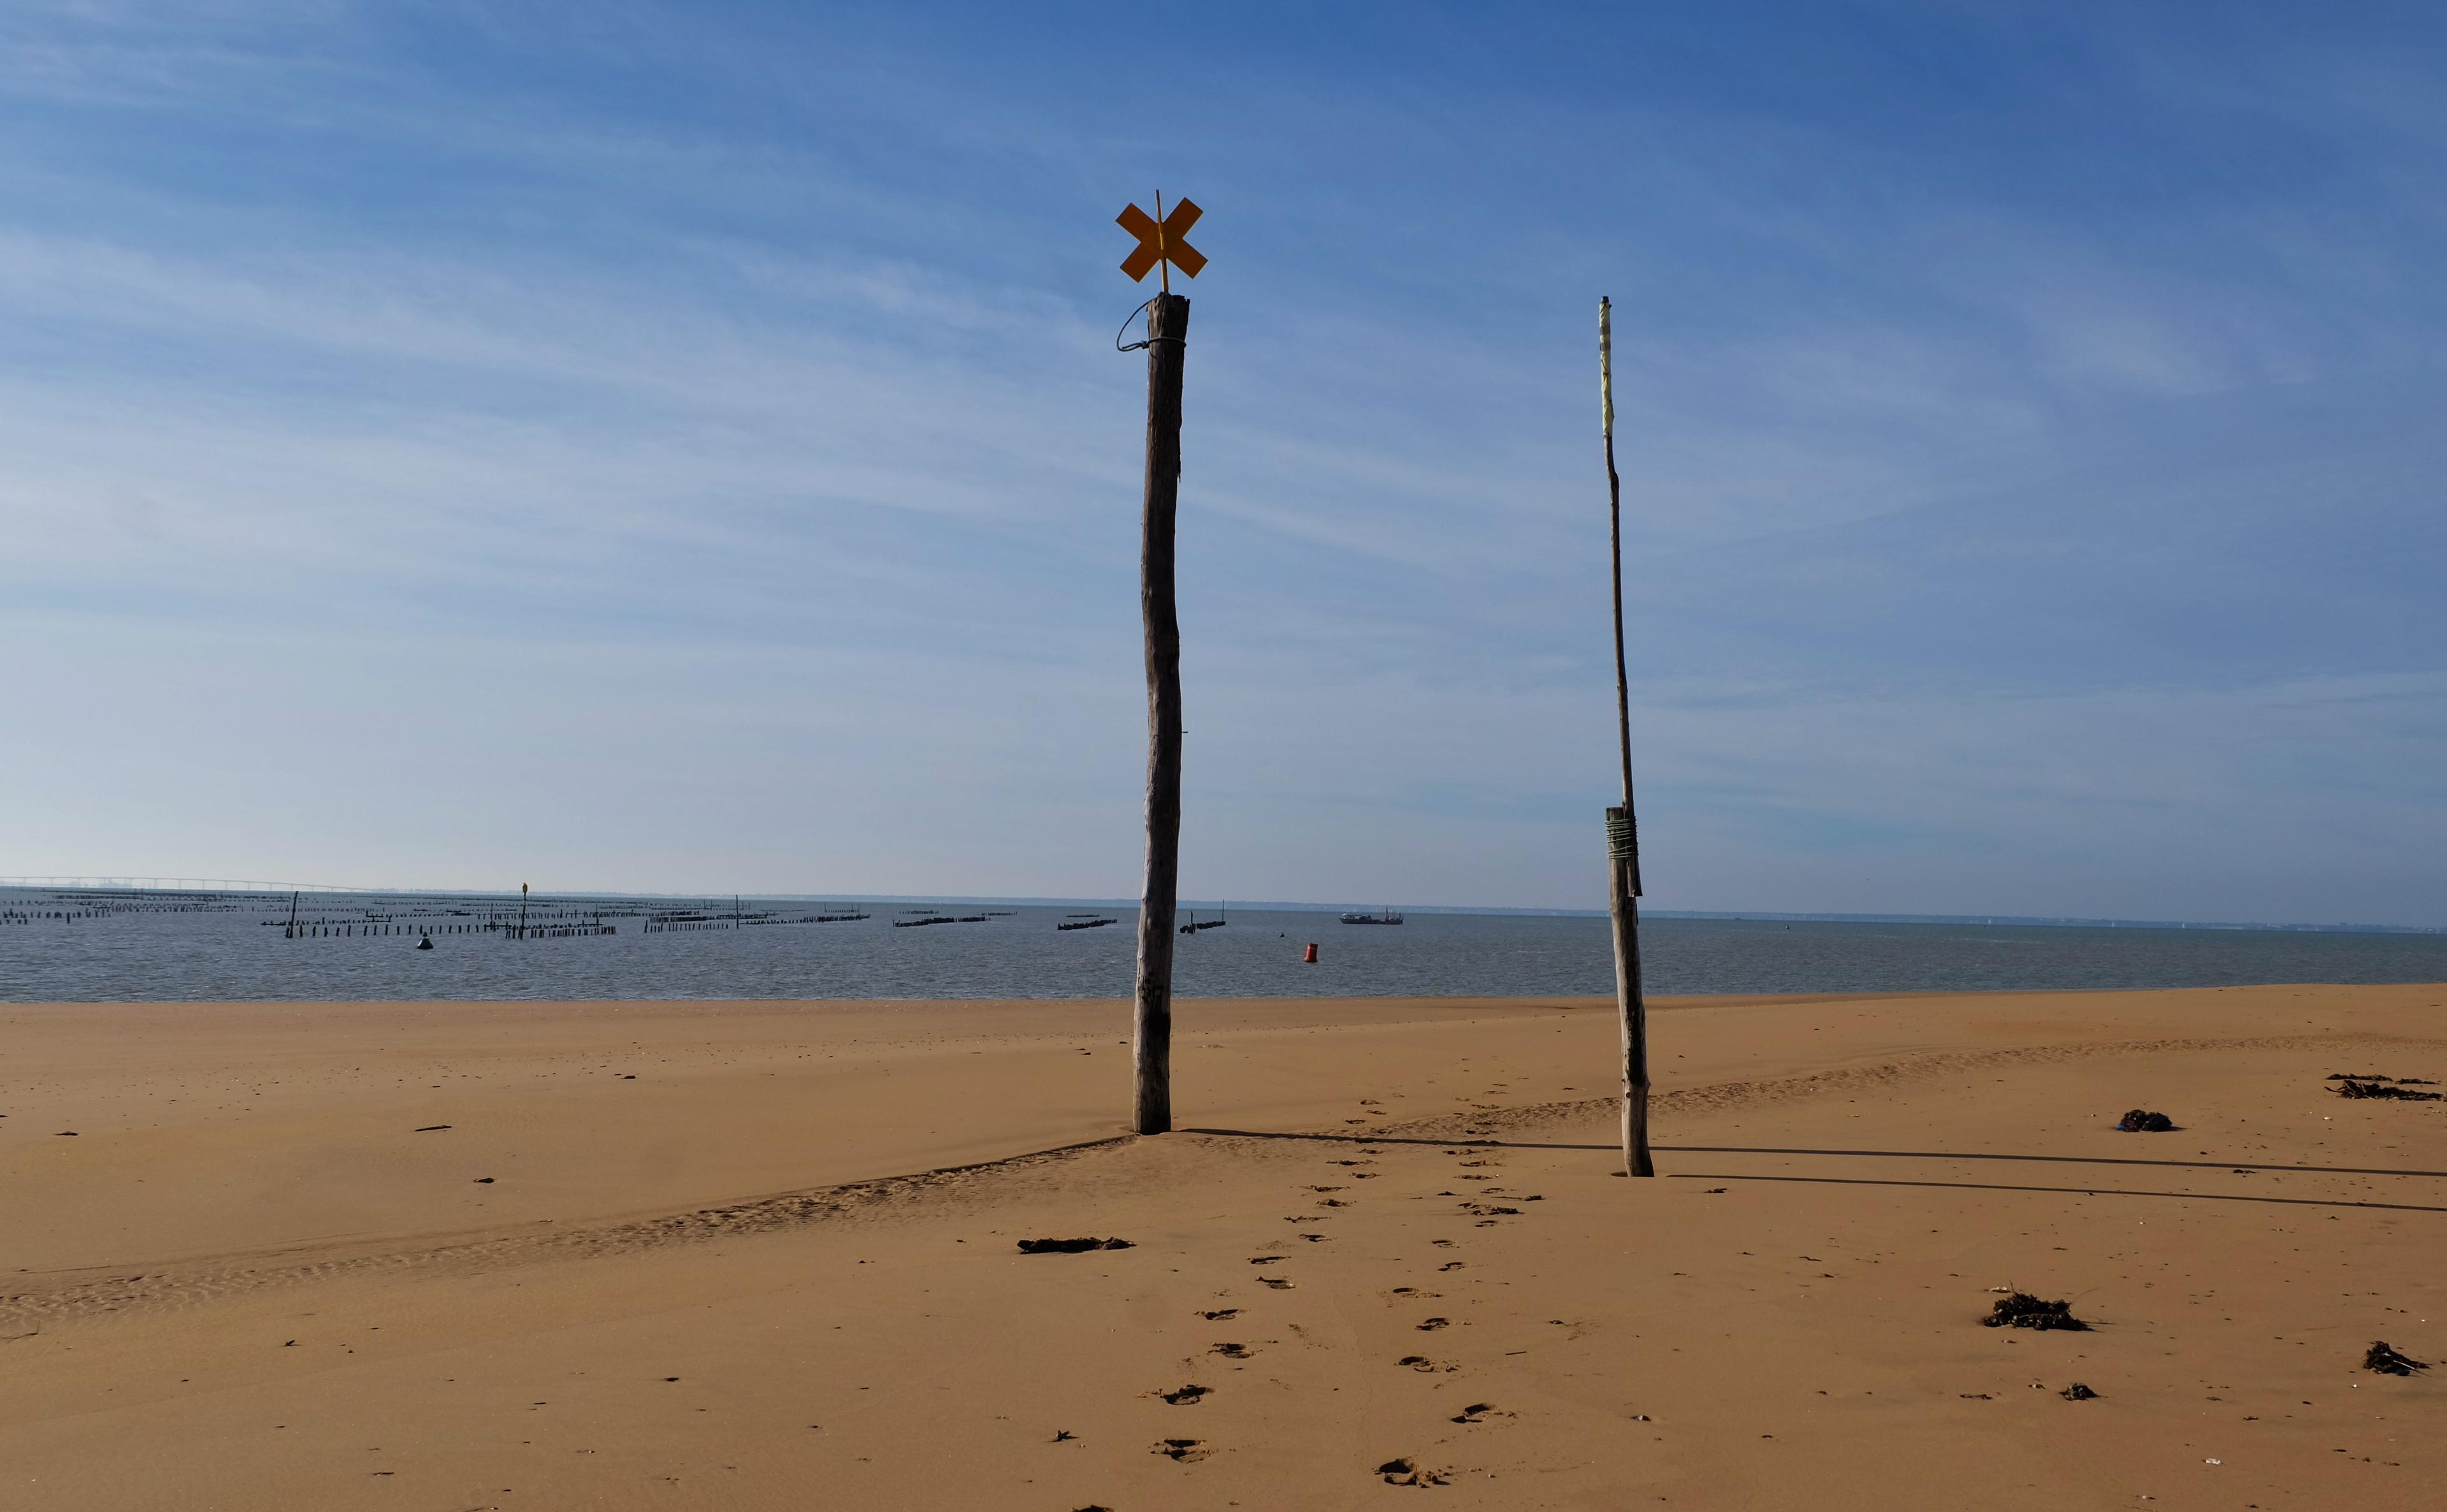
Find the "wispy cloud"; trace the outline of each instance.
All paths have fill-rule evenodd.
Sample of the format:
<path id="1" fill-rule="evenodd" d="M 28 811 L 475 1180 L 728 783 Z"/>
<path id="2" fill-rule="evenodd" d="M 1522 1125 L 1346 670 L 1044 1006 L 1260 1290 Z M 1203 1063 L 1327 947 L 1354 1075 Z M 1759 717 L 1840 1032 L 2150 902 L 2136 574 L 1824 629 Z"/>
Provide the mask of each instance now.
<path id="1" fill-rule="evenodd" d="M 2443 825 L 2438 513 L 2442 217 L 2430 188 L 2447 147 L 2431 23 L 2413 15 L 2321 28 L 2261 17 L 2196 38 L 2164 18 L 1956 6 L 1624 14 L 1274 11 L 1186 17 L 1189 62 L 1157 80 L 1108 16 L 977 9 L 934 26 L 889 10 L 193 3 L 25 5 L 0 19 L 0 625 L 32 658 L 0 778 L 52 800 L 18 839 L 27 867 L 462 879 L 522 857 L 557 857 L 570 883 L 1125 893 L 1136 857 L 1138 368 L 1110 340 L 1130 303 L 1111 213 L 1158 186 L 1205 201 L 1186 453 L 1183 587 L 1192 708 L 1189 882 L 1199 893 L 1581 904 L 1612 757 L 1591 307 L 1616 296 L 1639 728 L 1659 901 L 1671 905 L 2427 919 L 2445 902 L 2407 855 Z M 549 769 L 568 802 L 544 810 L 493 791 L 396 805 L 445 773 Z"/>

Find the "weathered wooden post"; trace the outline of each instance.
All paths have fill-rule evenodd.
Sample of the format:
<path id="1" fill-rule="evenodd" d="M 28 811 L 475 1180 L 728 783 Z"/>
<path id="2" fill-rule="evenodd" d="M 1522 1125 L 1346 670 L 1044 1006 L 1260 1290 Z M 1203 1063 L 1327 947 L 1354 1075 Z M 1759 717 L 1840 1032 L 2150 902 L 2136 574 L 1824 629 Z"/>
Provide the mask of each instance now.
<path id="1" fill-rule="evenodd" d="M 527 937 L 526 933 L 527 903 L 529 884 L 522 882 L 522 906 L 517 936 L 522 941 Z"/>
<path id="2" fill-rule="evenodd" d="M 1147 338 L 1134 346 L 1148 353 L 1148 411 L 1143 510 L 1142 599 L 1148 718 L 1145 869 L 1138 934 L 1134 1016 L 1134 1130 L 1142 1135 L 1167 1132 L 1172 1125 L 1169 1080 L 1171 990 L 1178 879 L 1183 709 L 1179 673 L 1180 641 L 1175 593 L 1175 543 L 1183 381 L 1189 300 L 1168 293 L 1168 268 L 1177 266 L 1193 278 L 1206 260 L 1183 239 L 1202 212 L 1186 198 L 1166 216 L 1159 194 L 1155 217 L 1130 204 L 1116 220 L 1140 242 L 1120 267 L 1136 281 L 1151 269 L 1160 269 L 1160 293 L 1148 303 Z"/>
<path id="3" fill-rule="evenodd" d="M 1614 644 L 1622 803 L 1606 811 L 1610 917 L 1612 922 L 1622 1061 L 1622 1140 L 1625 1173 L 1633 1177 L 1654 1177 L 1647 1126 L 1650 1088 L 1643 992 L 1638 937 L 1638 900 L 1641 891 L 1628 722 L 1627 672 L 1624 643 L 1620 491 L 1612 430 L 1610 300 L 1602 296 L 1600 310 L 1602 425 L 1609 494 Z"/>

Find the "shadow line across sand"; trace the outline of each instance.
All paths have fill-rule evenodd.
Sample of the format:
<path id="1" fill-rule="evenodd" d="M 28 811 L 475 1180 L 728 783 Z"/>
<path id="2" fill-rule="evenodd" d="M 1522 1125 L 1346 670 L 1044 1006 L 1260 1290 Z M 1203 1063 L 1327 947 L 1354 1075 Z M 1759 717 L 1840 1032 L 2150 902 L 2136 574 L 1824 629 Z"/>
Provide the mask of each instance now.
<path id="1" fill-rule="evenodd" d="M 1963 1161 L 1988 1161 L 2167 1167 L 2234 1172 L 2261 1172 L 2447 1179 L 2447 1171 L 2249 1163 L 2225 1161 L 2199 1161 L 1983 1152 L 1785 1147 L 1688 1146 L 1659 1143 L 1651 1147 L 1659 1153 L 1717 1153 Z M 1613 1152 L 1621 1146 L 1613 1143 L 1581 1143 L 1507 1140 L 1482 1136 L 1430 1138 L 1413 1136 L 1287 1132 L 1200 1127 L 1182 1129 L 1186 1133 L 1242 1138 L 1384 1144 L 1458 1145 Z"/>
<path id="2" fill-rule="evenodd" d="M 2229 1171 L 2293 1172 L 2311 1174 L 2343 1174 L 2447 1179 L 2447 1171 L 2315 1166 L 2293 1164 L 2256 1164 L 2248 1162 L 2007 1153 L 1780 1147 L 1657 1145 L 1653 1149 L 1681 1153 L 1722 1153 L 2000 1161 L 2171 1167 Z"/>
<path id="3" fill-rule="evenodd" d="M 1453 1145 L 1572 1150 L 1615 1150 L 1619 1145 L 1507 1140 L 1472 1135 L 1438 1137 L 1380 1134 L 1345 1134 L 1316 1132 L 1266 1131 L 1213 1127 L 1183 1127 L 1181 1133 L 1234 1138 L 1339 1143 L 1361 1144 Z"/>
<path id="4" fill-rule="evenodd" d="M 1912 1187 L 2094 1196 L 2108 1196 L 2237 1202 L 2447 1213 L 2447 1206 L 2351 1200 L 2325 1200 L 2192 1192 L 2140 1191 L 2112 1188 L 2093 1188 L 1883 1179 L 1721 1173 L 1714 1174 L 1669 1172 L 1676 1179 L 1725 1181 L 1774 1181 L 1822 1184 Z"/>

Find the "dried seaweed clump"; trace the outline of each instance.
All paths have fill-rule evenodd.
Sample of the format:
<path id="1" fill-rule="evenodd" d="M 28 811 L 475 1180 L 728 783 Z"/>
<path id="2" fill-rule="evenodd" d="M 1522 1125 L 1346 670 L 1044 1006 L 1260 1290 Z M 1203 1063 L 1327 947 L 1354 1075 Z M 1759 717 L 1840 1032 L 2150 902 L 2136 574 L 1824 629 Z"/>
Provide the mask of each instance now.
<path id="1" fill-rule="evenodd" d="M 1997 1301 L 1988 1316 L 1982 1319 L 1983 1326 L 2051 1330 L 2087 1331 L 2088 1325 L 2071 1314 L 2069 1301 L 2044 1300 L 2027 1294 L 2017 1292 Z"/>
<path id="2" fill-rule="evenodd" d="M 2129 1111 L 2120 1119 L 2116 1126 L 2121 1132 L 2158 1132 L 2174 1131 L 2177 1127 L 2168 1116 L 2162 1113 L 2136 1108 Z"/>
<path id="3" fill-rule="evenodd" d="M 2386 1099 L 2415 1101 L 2438 1101 L 2443 1097 L 2441 1093 L 2418 1090 L 2402 1083 L 2384 1078 L 2366 1080 L 2340 1076 L 2331 1078 L 2330 1091 L 2342 1097 L 2352 1099 Z"/>
<path id="4" fill-rule="evenodd" d="M 2363 1362 L 2363 1369 L 2377 1372 L 2410 1377 L 2415 1371 L 2429 1369 L 2428 1363 L 2411 1359 L 2394 1350 L 2384 1341 L 2375 1341 L 2367 1350 Z"/>

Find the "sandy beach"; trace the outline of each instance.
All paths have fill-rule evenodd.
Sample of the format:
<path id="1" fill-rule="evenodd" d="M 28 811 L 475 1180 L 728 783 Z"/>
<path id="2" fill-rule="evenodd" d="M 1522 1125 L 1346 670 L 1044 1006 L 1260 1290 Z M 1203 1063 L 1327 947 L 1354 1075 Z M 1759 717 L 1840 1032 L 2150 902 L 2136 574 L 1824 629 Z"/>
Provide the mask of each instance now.
<path id="1" fill-rule="evenodd" d="M 2435 1507 L 2447 1468 L 2447 1365 L 2404 1378 L 2360 1368 L 2372 1341 L 2447 1363 L 2447 1103 L 2337 1098 L 2331 1072 L 2447 1079 L 2447 988 L 2273 987 L 2085 994 L 1666 1000 L 1654 1006 L 1660 1180 L 1615 1175 L 1612 1004 L 1590 999 L 1217 1001 L 1184 1004 L 1175 1046 L 1177 1134 L 1126 1139 L 1128 1009 L 1116 1003 L 637 1003 L 13 1005 L 0 1016 L 0 1506 L 37 1508 L 653 1508 L 1797 1507 Z M 2001 1287 L 2069 1301 L 2086 1332 L 1982 1328 Z M 1094 1236 L 1130 1248 L 1022 1255 L 1017 1240 Z M 2115 1132 L 2130 1107 L 2165 1111 L 2175 1132 Z"/>

